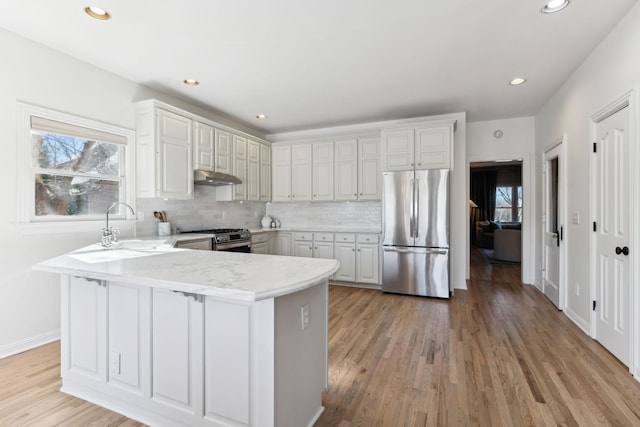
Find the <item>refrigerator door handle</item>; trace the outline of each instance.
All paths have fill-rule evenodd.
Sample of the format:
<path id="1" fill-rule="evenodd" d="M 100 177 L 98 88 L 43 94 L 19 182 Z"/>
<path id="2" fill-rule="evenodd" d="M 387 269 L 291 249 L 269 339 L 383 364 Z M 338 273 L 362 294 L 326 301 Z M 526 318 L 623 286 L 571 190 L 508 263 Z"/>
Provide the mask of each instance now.
<path id="1" fill-rule="evenodd" d="M 415 237 L 415 205 L 416 207 L 415 200 L 415 180 L 413 177 L 411 180 L 411 209 L 409 222 L 410 224 L 410 237 L 413 238 Z"/>
<path id="2" fill-rule="evenodd" d="M 394 247 L 384 246 L 383 249 L 384 252 L 412 253 L 422 254 L 447 255 L 447 249 L 435 248 L 419 248 L 411 247 L 413 248 L 398 247 Z"/>
<path id="3" fill-rule="evenodd" d="M 414 222 L 415 238 L 419 238 L 419 223 L 420 225 L 419 216 L 420 205 L 419 196 L 420 192 L 419 191 L 419 179 L 416 179 L 414 184 L 415 200 L 414 207 L 415 205 Z"/>

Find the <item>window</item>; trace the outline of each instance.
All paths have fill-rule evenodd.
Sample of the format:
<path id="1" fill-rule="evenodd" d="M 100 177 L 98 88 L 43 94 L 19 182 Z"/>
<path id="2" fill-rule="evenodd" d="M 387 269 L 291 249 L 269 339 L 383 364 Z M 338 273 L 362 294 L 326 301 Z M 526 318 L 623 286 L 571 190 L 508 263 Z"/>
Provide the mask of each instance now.
<path id="1" fill-rule="evenodd" d="M 102 220 L 107 209 L 113 202 L 125 202 L 131 204 L 129 152 L 133 139 L 133 132 L 125 129 L 27 105 L 22 105 L 24 160 L 25 164 L 23 176 L 24 191 L 19 197 L 23 198 L 21 219 L 25 222 L 75 221 L 82 220 Z M 113 212 L 114 219 L 125 217 L 126 211 Z"/>
<path id="2" fill-rule="evenodd" d="M 495 220 L 502 222 L 522 222 L 522 186 L 497 186 L 496 191 Z"/>

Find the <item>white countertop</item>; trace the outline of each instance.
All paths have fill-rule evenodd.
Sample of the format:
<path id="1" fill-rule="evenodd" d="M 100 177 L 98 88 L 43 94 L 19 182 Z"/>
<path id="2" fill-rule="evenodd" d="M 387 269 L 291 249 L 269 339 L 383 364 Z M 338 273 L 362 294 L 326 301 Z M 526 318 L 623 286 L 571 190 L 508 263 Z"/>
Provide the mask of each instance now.
<path id="1" fill-rule="evenodd" d="M 294 232 L 313 232 L 336 233 L 356 233 L 377 234 L 381 234 L 381 230 L 362 229 L 346 228 L 342 228 L 338 227 L 329 229 L 323 228 L 323 229 L 308 227 L 303 228 L 299 227 L 283 227 L 279 228 L 258 228 L 248 230 L 253 234 L 275 231 Z"/>
<path id="2" fill-rule="evenodd" d="M 104 249 L 97 244 L 54 258 L 41 262 L 33 267 L 37 270 L 67 275 L 115 281 L 137 285 L 155 287 L 216 297 L 221 300 L 236 301 L 255 301 L 289 294 L 310 287 L 332 275 L 339 267 L 339 261 L 324 259 L 251 254 L 217 251 L 203 251 L 172 248 L 169 237 L 165 244 L 159 244 L 157 248 L 141 250 L 131 257 L 117 259 L 119 250 Z M 129 252 L 138 252 L 132 248 Z"/>

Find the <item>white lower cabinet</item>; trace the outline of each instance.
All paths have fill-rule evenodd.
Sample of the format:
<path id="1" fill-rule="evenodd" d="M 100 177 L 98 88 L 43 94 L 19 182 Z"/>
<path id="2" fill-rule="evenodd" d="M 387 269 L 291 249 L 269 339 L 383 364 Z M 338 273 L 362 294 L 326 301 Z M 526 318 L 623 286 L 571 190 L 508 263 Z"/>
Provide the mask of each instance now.
<path id="1" fill-rule="evenodd" d="M 285 296 L 257 301 L 229 301 L 207 296 L 118 282 L 63 276 L 61 280 L 61 361 L 62 391 L 123 414 L 149 425 L 194 426 L 206 427 L 239 426 L 272 427 L 276 425 L 308 425 L 310 419 L 321 411 L 321 394 L 327 384 L 326 346 L 327 338 L 327 282 Z M 302 331 L 299 324 L 300 306 L 309 305 L 312 321 L 310 327 Z M 297 369 L 294 381 L 290 377 L 290 369 Z M 298 359 L 299 351 L 304 355 L 303 361 Z"/>
<path id="2" fill-rule="evenodd" d="M 364 234 L 336 233 L 334 248 L 335 257 L 340 263 L 340 267 L 334 276 L 334 280 L 343 281 L 372 284 L 376 285 L 380 283 L 379 262 L 379 254 L 378 235 L 374 234 Z"/>
<path id="3" fill-rule="evenodd" d="M 292 255 L 292 233 L 288 232 L 278 232 L 275 241 L 275 255 L 290 256 Z"/>
<path id="4" fill-rule="evenodd" d="M 258 254 L 273 254 L 273 248 L 274 232 L 266 231 L 267 232 L 256 233 L 252 233 L 251 240 L 251 253 Z"/>

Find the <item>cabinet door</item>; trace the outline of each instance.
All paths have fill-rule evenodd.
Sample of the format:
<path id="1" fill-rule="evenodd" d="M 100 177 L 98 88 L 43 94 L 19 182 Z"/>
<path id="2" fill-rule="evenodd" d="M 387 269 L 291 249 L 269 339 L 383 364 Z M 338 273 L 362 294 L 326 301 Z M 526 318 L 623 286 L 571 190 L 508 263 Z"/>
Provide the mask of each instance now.
<path id="1" fill-rule="evenodd" d="M 357 200 L 358 196 L 358 141 L 354 139 L 350 140 L 335 141 L 335 200 Z"/>
<path id="2" fill-rule="evenodd" d="M 313 257 L 316 258 L 330 259 L 334 259 L 333 252 L 333 242 L 314 241 L 313 253 Z"/>
<path id="3" fill-rule="evenodd" d="M 251 253 L 256 254 L 268 254 L 268 243 L 266 242 L 262 242 L 258 243 L 252 243 L 251 246 Z"/>
<path id="4" fill-rule="evenodd" d="M 367 138 L 358 140 L 358 200 L 381 200 L 381 177 L 382 175 L 380 165 L 380 142 L 379 138 Z"/>
<path id="5" fill-rule="evenodd" d="M 310 144 L 291 145 L 291 163 L 292 167 L 291 180 L 291 201 L 312 201 L 312 145 Z"/>
<path id="6" fill-rule="evenodd" d="M 416 128 L 416 142 L 415 169 L 449 169 L 451 165 L 450 155 L 452 143 L 451 126 L 441 126 L 439 127 Z"/>
<path id="7" fill-rule="evenodd" d="M 334 245 L 334 258 L 340 262 L 340 267 L 334 276 L 335 280 L 355 282 L 356 278 L 355 270 L 356 266 L 356 247 L 355 243 L 342 243 L 336 242 Z"/>
<path id="8" fill-rule="evenodd" d="M 293 255 L 299 257 L 313 257 L 313 243 L 308 241 L 301 241 L 295 240 L 293 246 Z"/>
<path id="9" fill-rule="evenodd" d="M 178 199 L 186 199 L 191 198 L 193 193 L 192 125 L 193 120 L 158 108 L 157 117 L 158 154 L 160 167 L 157 171 L 158 181 L 158 197 Z"/>
<path id="10" fill-rule="evenodd" d="M 379 284 L 379 245 L 375 244 L 358 244 L 357 247 L 356 272 L 356 281 L 362 283 Z"/>
<path id="11" fill-rule="evenodd" d="M 272 199 L 274 202 L 283 201 L 291 201 L 291 173 L 292 169 L 291 160 L 291 147 L 290 145 L 272 147 L 272 162 L 273 168 L 272 191 Z"/>
<path id="12" fill-rule="evenodd" d="M 215 128 L 204 123 L 196 122 L 195 125 L 194 153 L 194 169 L 199 169 L 213 171 L 215 167 L 215 159 L 214 155 L 215 147 Z"/>
<path id="13" fill-rule="evenodd" d="M 260 146 L 260 178 L 259 182 L 260 186 L 260 201 L 268 202 L 271 201 L 271 180 L 272 176 L 271 155 L 271 147 L 262 143 Z"/>
<path id="14" fill-rule="evenodd" d="M 204 386 L 203 379 L 203 303 L 183 294 L 161 289 L 156 288 L 152 289 L 152 346 L 151 350 L 152 380 L 151 398 L 160 405 L 165 405 L 170 408 L 178 408 L 190 414 L 199 414 L 203 413 L 202 390 Z"/>
<path id="15" fill-rule="evenodd" d="M 232 174 L 232 164 L 231 160 L 232 156 L 232 145 L 231 136 L 229 132 L 217 129 L 215 131 L 215 170 L 222 173 Z"/>
<path id="16" fill-rule="evenodd" d="M 247 176 L 246 193 L 247 200 L 254 201 L 260 201 L 260 149 L 261 145 L 254 141 L 249 140 L 247 143 Z"/>
<path id="17" fill-rule="evenodd" d="M 405 129 L 403 130 L 391 130 L 382 132 L 382 137 L 383 151 L 382 155 L 383 161 L 383 167 L 385 171 L 395 171 L 410 170 L 414 168 L 414 129 Z"/>
<path id="18" fill-rule="evenodd" d="M 233 162 L 232 175 L 238 177 L 243 183 L 234 185 L 233 184 L 234 200 L 247 200 L 247 139 L 237 135 L 232 135 L 233 147 Z"/>
<path id="19" fill-rule="evenodd" d="M 62 342 L 67 347 L 61 348 L 61 371 L 63 377 L 69 374 L 104 382 L 107 377 L 106 369 L 107 363 L 106 357 L 107 351 L 107 293 L 106 282 L 76 277 L 69 277 L 67 285 L 63 286 L 61 298 L 62 322 L 61 328 Z M 67 339 L 63 339 L 67 333 Z"/>
<path id="20" fill-rule="evenodd" d="M 334 149 L 333 142 L 327 142 L 325 143 L 315 143 L 312 145 L 313 151 L 313 167 L 312 169 L 313 183 L 312 189 L 313 193 L 312 199 L 315 201 L 330 201 L 334 200 Z"/>
<path id="21" fill-rule="evenodd" d="M 291 233 L 282 232 L 278 232 L 278 233 L 275 239 L 275 253 L 278 255 L 287 256 L 291 256 L 292 237 Z"/>

